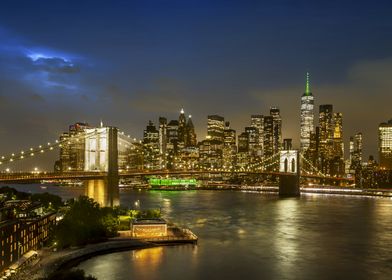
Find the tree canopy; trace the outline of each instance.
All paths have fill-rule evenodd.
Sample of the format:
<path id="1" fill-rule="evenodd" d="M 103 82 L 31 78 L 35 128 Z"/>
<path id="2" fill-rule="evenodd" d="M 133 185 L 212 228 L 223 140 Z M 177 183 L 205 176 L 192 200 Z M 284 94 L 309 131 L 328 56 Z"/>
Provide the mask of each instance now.
<path id="1" fill-rule="evenodd" d="M 102 241 L 109 237 L 115 236 L 117 233 L 118 222 L 117 215 L 113 209 L 109 208 L 101 208 L 98 203 L 92 199 L 85 196 L 81 196 L 76 200 L 71 200 L 69 203 L 69 209 L 65 214 L 63 219 L 59 223 L 56 229 L 55 238 L 59 247 L 62 248 L 72 246 L 77 246 Z"/>

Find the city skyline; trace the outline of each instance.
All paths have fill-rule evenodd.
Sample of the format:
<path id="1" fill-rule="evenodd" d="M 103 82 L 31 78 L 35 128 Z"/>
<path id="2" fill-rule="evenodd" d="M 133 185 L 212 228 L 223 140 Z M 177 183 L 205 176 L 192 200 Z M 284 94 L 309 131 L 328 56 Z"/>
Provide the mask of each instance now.
<path id="1" fill-rule="evenodd" d="M 304 91 L 304 73 L 310 71 L 312 90 L 315 100 L 315 115 L 320 104 L 334 104 L 336 111 L 343 113 L 344 143 L 348 143 L 350 136 L 362 131 L 364 159 L 371 154 L 377 157 L 377 130 L 379 124 L 391 118 L 388 104 L 391 100 L 389 75 L 392 71 L 392 61 L 389 50 L 392 43 L 387 31 L 390 26 L 387 1 L 378 5 L 356 2 L 356 14 L 350 13 L 352 5 L 348 2 L 314 3 L 310 5 L 305 1 L 299 1 L 296 5 L 219 2 L 212 4 L 205 2 L 183 4 L 175 1 L 169 4 L 158 2 L 154 10 L 147 4 L 126 3 L 110 5 L 69 2 L 56 5 L 44 1 L 32 4 L 27 1 L 4 1 L 0 14 L 0 36 L 2 43 L 0 50 L 0 97 L 4 122 L 0 124 L 1 154 L 9 153 L 26 146 L 38 144 L 48 139 L 55 139 L 69 124 L 81 121 L 96 124 L 102 119 L 105 123 L 119 127 L 140 139 L 145 125 L 150 118 L 157 124 L 158 116 L 175 117 L 182 106 L 188 114 L 192 114 L 198 140 L 205 139 L 207 115 L 218 114 L 231 121 L 231 127 L 239 131 L 250 124 L 250 116 L 254 114 L 266 114 L 273 105 L 279 107 L 283 121 L 283 138 L 293 138 L 294 146 L 299 147 L 300 96 Z M 25 134 L 30 137 L 27 144 Z M 71 12 L 73 21 L 68 20 Z"/>
<path id="2" fill-rule="evenodd" d="M 321 1 L 301 0 L 148 0 L 81 0 L 0 0 L 0 280 L 25 279 L 38 280 L 79 279 L 91 280 L 132 279 L 258 279 L 390 279 L 392 274 L 392 93 L 392 1 L 338 0 Z"/>

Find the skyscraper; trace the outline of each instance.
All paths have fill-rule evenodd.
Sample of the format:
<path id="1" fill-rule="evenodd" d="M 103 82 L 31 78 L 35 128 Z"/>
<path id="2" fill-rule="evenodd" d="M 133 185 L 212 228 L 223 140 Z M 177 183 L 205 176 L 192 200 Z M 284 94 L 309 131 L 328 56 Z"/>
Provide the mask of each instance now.
<path id="1" fill-rule="evenodd" d="M 186 135 L 185 140 L 186 138 L 185 146 L 188 147 L 195 147 L 197 143 L 197 139 L 194 127 L 192 120 L 192 117 L 193 116 L 189 115 L 188 120 L 186 124 Z"/>
<path id="2" fill-rule="evenodd" d="M 224 133 L 224 126 L 225 128 L 224 122 L 224 118 L 218 115 L 209 115 L 208 117 L 207 130 L 207 137 L 211 140 L 217 140 L 223 143 Z"/>
<path id="3" fill-rule="evenodd" d="M 229 122 L 225 122 L 224 139 L 224 143 L 223 150 L 222 155 L 223 153 L 223 167 L 227 169 L 231 169 L 234 167 L 235 163 L 235 159 L 237 151 L 236 140 L 236 132 L 235 130 L 230 128 L 230 124 Z"/>
<path id="4" fill-rule="evenodd" d="M 270 115 L 272 116 L 273 120 L 273 143 L 272 141 L 273 147 L 273 153 L 275 153 L 279 152 L 282 148 L 283 143 L 282 140 L 282 119 L 280 115 L 280 111 L 279 108 L 275 107 L 271 107 L 270 110 Z"/>
<path id="5" fill-rule="evenodd" d="M 273 133 L 273 117 L 271 116 L 265 116 L 264 119 L 264 128 L 263 132 L 264 136 L 263 138 L 264 142 L 263 144 L 264 148 L 263 152 L 264 158 L 267 158 L 273 155 L 274 153 L 273 138 L 274 140 Z"/>
<path id="6" fill-rule="evenodd" d="M 223 165 L 223 154 L 224 134 L 224 130 L 225 126 L 224 122 L 224 118 L 218 115 L 208 115 L 207 132 L 207 139 L 203 140 L 199 145 L 200 163 L 201 168 L 221 168 Z"/>
<path id="7" fill-rule="evenodd" d="M 60 141 L 63 142 L 60 149 L 60 168 L 63 172 L 76 171 L 83 171 L 85 162 L 85 141 L 84 137 L 78 137 L 78 135 L 84 134 L 86 129 L 91 128 L 88 123 L 84 123 L 79 122 L 69 126 L 69 131 L 64 133 L 60 137 Z"/>
<path id="8" fill-rule="evenodd" d="M 187 133 L 186 132 L 186 119 L 184 111 L 184 109 L 181 109 L 178 121 L 178 142 L 180 142 L 185 145 Z"/>
<path id="9" fill-rule="evenodd" d="M 263 156 L 264 132 L 263 134 L 264 126 L 264 116 L 262 115 L 252 115 L 251 118 L 251 127 L 253 127 L 257 129 L 257 147 L 255 148 L 256 154 L 257 156 L 261 157 Z"/>
<path id="10" fill-rule="evenodd" d="M 255 127 L 245 127 L 245 132 L 247 133 L 248 137 L 248 144 L 249 154 L 252 158 L 253 157 L 257 155 L 258 145 L 258 135 L 259 137 L 258 129 Z"/>
<path id="11" fill-rule="evenodd" d="M 170 152 L 174 152 L 175 153 L 177 152 L 178 132 L 179 122 L 176 120 L 172 120 L 168 123 L 167 128 L 167 150 L 170 150 Z"/>
<path id="12" fill-rule="evenodd" d="M 344 175 L 345 171 L 344 158 L 344 154 L 343 131 L 343 120 L 342 113 L 333 113 L 333 145 L 332 150 L 329 156 L 330 160 L 330 175 Z"/>
<path id="13" fill-rule="evenodd" d="M 162 168 L 166 166 L 167 155 L 166 157 L 167 147 L 167 119 L 164 117 L 159 117 L 159 148 L 161 164 Z"/>
<path id="14" fill-rule="evenodd" d="M 350 148 L 349 146 L 350 154 L 350 169 L 352 170 L 356 170 L 361 167 L 362 163 L 362 145 L 363 147 L 362 133 L 358 133 L 353 137 L 352 135 L 350 138 Z"/>
<path id="15" fill-rule="evenodd" d="M 388 169 L 392 169 L 392 119 L 391 119 L 386 123 L 381 123 L 379 126 L 379 153 L 380 167 L 383 168 Z"/>
<path id="16" fill-rule="evenodd" d="M 333 124 L 333 107 L 330 103 L 325 105 L 320 105 L 319 108 L 319 155 L 323 161 L 330 157 L 332 153 L 333 149 L 333 133 L 334 129 Z"/>
<path id="17" fill-rule="evenodd" d="M 324 105 L 320 105 L 319 108 L 319 119 L 320 135 L 321 145 L 328 140 L 332 139 L 333 137 L 333 106 L 330 104 L 326 104 Z"/>
<path id="18" fill-rule="evenodd" d="M 310 85 L 309 72 L 306 75 L 306 80 L 305 91 L 301 98 L 301 109 L 300 132 L 300 148 L 301 152 L 305 152 L 309 148 L 310 144 L 310 140 L 311 134 L 314 130 L 313 131 L 314 123 L 314 98 L 310 89 Z"/>
<path id="19" fill-rule="evenodd" d="M 242 133 L 238 135 L 238 151 L 236 157 L 236 164 L 237 168 L 241 169 L 245 169 L 249 164 L 249 134 L 246 132 L 242 132 Z"/>
<path id="20" fill-rule="evenodd" d="M 333 116 L 333 120 L 334 130 L 333 134 L 334 148 L 334 156 L 339 156 L 339 158 L 343 159 L 344 157 L 343 135 L 343 120 L 342 113 L 334 113 Z"/>
<path id="21" fill-rule="evenodd" d="M 160 152 L 159 137 L 159 132 L 151 121 L 150 120 L 143 134 L 144 156 L 144 167 L 147 169 L 159 169 L 160 167 L 160 163 L 159 156 Z"/>

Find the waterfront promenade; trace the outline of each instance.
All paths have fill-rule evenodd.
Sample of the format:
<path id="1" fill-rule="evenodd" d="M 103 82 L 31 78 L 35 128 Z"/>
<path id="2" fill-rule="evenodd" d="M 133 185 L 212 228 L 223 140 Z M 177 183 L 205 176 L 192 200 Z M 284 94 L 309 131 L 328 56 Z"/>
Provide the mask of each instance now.
<path id="1" fill-rule="evenodd" d="M 120 237 L 110 238 L 108 241 L 94 244 L 90 244 L 82 247 L 71 248 L 58 251 L 54 251 L 53 248 L 45 248 L 38 251 L 38 260 L 20 271 L 10 279 L 16 280 L 23 279 L 40 279 L 59 269 L 69 269 L 76 266 L 81 262 L 92 257 L 109 253 L 147 248 L 159 246 L 163 246 L 187 244 L 196 244 L 198 239 L 196 235 L 188 229 L 181 229 L 182 234 L 170 234 L 165 237 L 135 238 L 127 237 L 120 233 Z"/>

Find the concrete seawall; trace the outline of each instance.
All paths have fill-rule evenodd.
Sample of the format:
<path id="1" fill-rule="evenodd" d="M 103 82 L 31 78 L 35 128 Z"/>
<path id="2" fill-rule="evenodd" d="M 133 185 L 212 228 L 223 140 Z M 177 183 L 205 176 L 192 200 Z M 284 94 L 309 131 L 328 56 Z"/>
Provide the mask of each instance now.
<path id="1" fill-rule="evenodd" d="M 15 279 L 26 279 L 28 278 L 33 280 L 42 278 L 57 270 L 64 269 L 68 269 L 76 266 L 81 262 L 95 256 L 116 252 L 148 248 L 160 246 L 168 246 L 186 244 L 193 244 L 197 243 L 193 240 L 180 239 L 176 240 L 172 239 L 165 240 L 164 238 L 156 239 L 155 238 L 143 240 L 144 239 L 118 238 L 114 238 L 105 242 L 87 245 L 81 248 L 67 249 L 56 252 L 45 250 L 40 251 L 40 256 L 41 260 L 32 267 L 20 272 Z"/>

